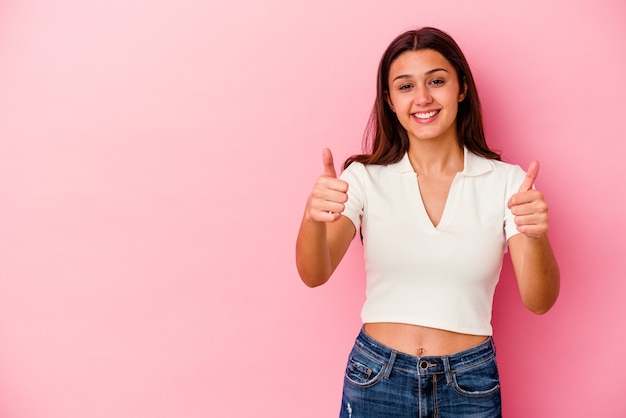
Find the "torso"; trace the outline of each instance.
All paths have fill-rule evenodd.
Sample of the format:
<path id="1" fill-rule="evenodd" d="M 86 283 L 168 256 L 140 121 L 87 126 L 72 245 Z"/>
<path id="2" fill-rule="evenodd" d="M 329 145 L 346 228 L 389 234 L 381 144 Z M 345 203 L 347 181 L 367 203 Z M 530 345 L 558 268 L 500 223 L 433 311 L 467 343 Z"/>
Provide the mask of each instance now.
<path id="1" fill-rule="evenodd" d="M 481 336 L 457 333 L 449 331 L 415 325 L 398 323 L 369 323 L 364 325 L 366 333 L 376 340 L 391 348 L 417 357 L 432 356 L 440 356 L 459 352 L 475 346 L 486 340 L 488 336 Z M 457 172 L 453 170 L 445 175 L 433 177 L 418 173 L 418 184 L 422 201 L 427 214 L 434 227 L 438 225 L 443 215 L 451 186 Z"/>

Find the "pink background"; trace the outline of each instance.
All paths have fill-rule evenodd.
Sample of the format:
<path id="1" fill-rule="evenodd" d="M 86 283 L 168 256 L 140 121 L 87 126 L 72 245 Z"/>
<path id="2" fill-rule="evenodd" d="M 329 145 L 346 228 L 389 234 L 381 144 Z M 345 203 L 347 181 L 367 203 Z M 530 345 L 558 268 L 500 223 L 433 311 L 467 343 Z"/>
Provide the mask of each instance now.
<path id="1" fill-rule="evenodd" d="M 454 35 L 467 55 L 481 91 L 490 143 L 509 160 L 526 167 L 533 158 L 543 163 L 537 184 L 551 205 L 552 239 L 562 270 L 562 294 L 554 310 L 539 318 L 522 308 L 508 261 L 496 296 L 495 320 L 506 417 L 625 417 L 626 274 L 624 196 L 626 138 L 624 131 L 626 4 L 621 0 L 518 0 L 302 1 L 4 0 L 0 4 L 0 412 L 1 418 L 272 417 L 320 418 L 337 416 L 344 363 L 358 326 L 363 287 L 360 247 L 356 242 L 328 285 L 311 291 L 298 281 L 294 263 L 294 241 L 306 197 L 321 168 L 321 148 L 332 147 L 338 161 L 360 150 L 361 135 L 374 97 L 375 68 L 384 48 L 400 31 L 426 25 L 436 25 Z"/>

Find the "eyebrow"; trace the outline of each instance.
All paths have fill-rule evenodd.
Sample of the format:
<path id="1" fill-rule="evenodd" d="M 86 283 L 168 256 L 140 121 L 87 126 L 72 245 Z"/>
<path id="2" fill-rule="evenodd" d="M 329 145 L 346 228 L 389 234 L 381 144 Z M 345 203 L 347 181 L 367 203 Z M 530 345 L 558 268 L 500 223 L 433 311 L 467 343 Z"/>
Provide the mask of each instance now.
<path id="1" fill-rule="evenodd" d="M 424 73 L 424 75 L 426 75 L 427 76 L 440 71 L 448 72 L 449 71 L 443 68 L 434 68 Z M 411 78 L 413 76 L 408 74 L 407 74 L 403 74 L 396 77 L 391 81 L 394 82 L 399 79 Z"/>

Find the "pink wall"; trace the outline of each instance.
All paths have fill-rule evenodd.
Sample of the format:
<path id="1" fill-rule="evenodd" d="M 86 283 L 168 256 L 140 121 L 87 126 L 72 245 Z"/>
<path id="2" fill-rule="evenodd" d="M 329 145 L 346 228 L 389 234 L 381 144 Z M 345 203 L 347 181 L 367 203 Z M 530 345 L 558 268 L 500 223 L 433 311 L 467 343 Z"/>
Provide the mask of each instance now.
<path id="1" fill-rule="evenodd" d="M 403 29 L 432 24 L 450 32 L 464 48 L 473 67 L 484 102 L 489 139 L 508 159 L 526 166 L 535 157 L 543 163 L 538 182 L 551 205 L 553 243 L 563 270 L 562 298 L 548 315 L 537 318 L 522 308 L 508 263 L 497 294 L 494 323 L 499 347 L 506 417 L 626 417 L 623 387 L 626 304 L 626 258 L 623 254 L 625 147 L 623 128 L 626 62 L 624 52 L 626 4 L 622 0 L 462 1 L 268 1 L 60 0 L 6 0 L 0 3 L 0 412 L 1 418 L 328 417 L 337 416 L 344 361 L 358 326 L 363 284 L 359 246 L 355 244 L 330 284 L 311 291 L 298 281 L 293 259 L 295 237 L 306 196 L 321 168 L 321 148 L 331 146 L 338 160 L 359 151 L 361 134 L 373 99 L 376 64 L 386 44 Z"/>

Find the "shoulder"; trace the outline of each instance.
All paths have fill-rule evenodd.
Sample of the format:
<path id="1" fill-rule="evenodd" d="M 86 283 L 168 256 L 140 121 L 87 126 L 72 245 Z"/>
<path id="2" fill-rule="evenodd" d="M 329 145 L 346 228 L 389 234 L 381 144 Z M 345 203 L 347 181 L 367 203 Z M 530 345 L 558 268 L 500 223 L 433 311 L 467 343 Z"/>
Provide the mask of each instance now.
<path id="1" fill-rule="evenodd" d="M 352 162 L 349 166 L 345 168 L 341 175 L 344 179 L 348 178 L 375 179 L 381 179 L 398 173 L 411 172 L 413 171 L 411 166 L 403 160 L 399 161 L 399 162 L 387 165 L 373 164 L 365 164 L 358 162 Z M 408 164 L 408 168 L 405 166 Z"/>
<path id="2" fill-rule="evenodd" d="M 491 159 L 479 156 L 470 152 L 466 156 L 466 166 L 464 173 L 467 177 L 490 190 L 504 190 L 507 195 L 512 191 L 517 190 L 523 181 L 525 176 L 524 170 L 518 165 L 507 162 Z"/>
<path id="3" fill-rule="evenodd" d="M 523 181 L 526 175 L 525 171 L 518 165 L 506 162 L 495 160 L 497 161 L 493 161 L 494 165 L 494 172 L 500 177 L 506 179 L 507 183 L 509 187 L 519 187 Z"/>
<path id="4" fill-rule="evenodd" d="M 465 159 L 465 174 L 472 176 L 472 175 L 477 176 L 484 174 L 501 178 L 516 177 L 521 173 L 524 173 L 520 166 L 512 163 L 486 158 L 475 154 L 468 150 L 466 150 Z"/>
<path id="5" fill-rule="evenodd" d="M 365 169 L 366 166 L 362 163 L 358 162 L 352 162 L 340 173 L 340 178 L 346 181 L 350 181 L 352 179 L 357 179 L 362 178 L 366 170 Z"/>
<path id="6" fill-rule="evenodd" d="M 373 175 L 387 173 L 410 173 L 414 172 L 409 160 L 408 155 L 406 152 L 399 161 L 388 164 L 365 164 L 358 162 L 352 162 L 344 171 L 359 173 L 366 173 Z"/>
<path id="7" fill-rule="evenodd" d="M 525 173 L 523 169 L 519 165 L 502 161 L 492 160 L 494 167 L 494 169 L 497 173 L 512 176 L 518 175 L 520 173 Z"/>

